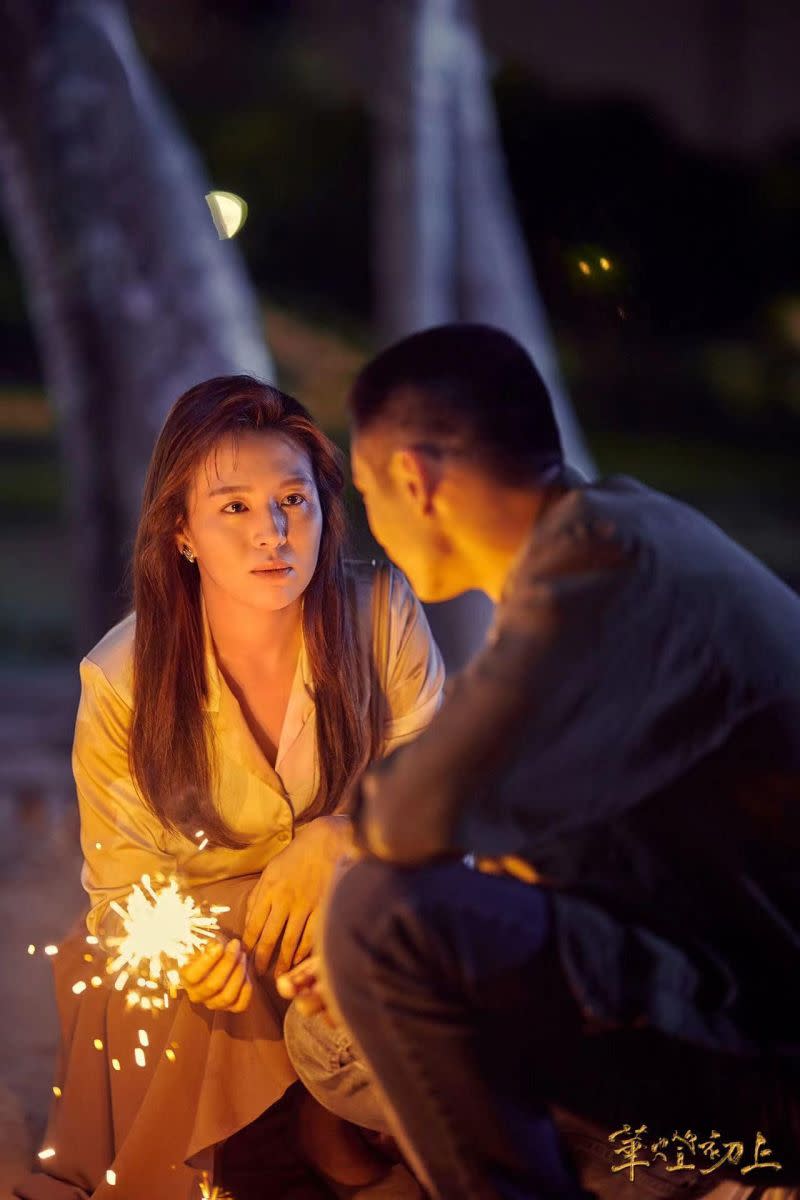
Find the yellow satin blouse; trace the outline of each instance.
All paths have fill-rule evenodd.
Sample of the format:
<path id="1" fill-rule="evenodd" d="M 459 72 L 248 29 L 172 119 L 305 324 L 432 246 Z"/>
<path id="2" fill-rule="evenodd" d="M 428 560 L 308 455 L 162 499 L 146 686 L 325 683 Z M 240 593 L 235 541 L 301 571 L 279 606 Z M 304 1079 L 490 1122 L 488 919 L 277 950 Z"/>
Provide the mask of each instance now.
<path id="1" fill-rule="evenodd" d="M 230 828 L 250 841 L 244 849 L 200 847 L 201 840 L 167 831 L 137 795 L 128 765 L 128 737 L 132 713 L 132 661 L 135 614 L 129 616 L 109 631 L 80 663 L 81 695 L 77 716 L 72 760 L 80 812 L 83 856 L 82 882 L 91 899 L 87 922 L 90 933 L 98 932 L 110 901 L 124 897 L 143 873 L 178 873 L 187 887 L 257 872 L 293 839 L 295 820 L 314 799 L 319 776 L 312 680 L 305 644 L 301 650 L 273 769 L 262 754 L 218 665 L 206 622 L 205 633 L 208 698 L 206 705 L 218 757 L 216 802 Z M 361 636 L 372 641 L 378 673 L 389 704 L 383 754 L 410 740 L 428 724 L 440 704 L 444 679 L 444 667 L 422 608 L 402 575 L 395 568 L 352 563 Z M 388 572 L 385 586 L 377 586 L 381 571 Z"/>

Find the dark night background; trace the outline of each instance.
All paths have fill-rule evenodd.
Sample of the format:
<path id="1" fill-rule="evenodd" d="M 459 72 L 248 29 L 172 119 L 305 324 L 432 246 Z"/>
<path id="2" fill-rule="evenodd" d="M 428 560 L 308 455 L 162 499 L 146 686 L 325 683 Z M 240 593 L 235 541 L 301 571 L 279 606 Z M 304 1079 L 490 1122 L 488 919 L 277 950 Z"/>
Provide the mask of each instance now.
<path id="1" fill-rule="evenodd" d="M 793 584 L 800 587 L 800 239 L 800 90 L 797 83 L 800 4 L 787 0 L 476 0 L 514 200 L 554 334 L 568 392 L 601 472 L 626 472 L 698 505 Z M 128 6 L 141 52 L 215 187 L 244 196 L 250 217 L 235 242 L 255 288 L 279 382 L 309 406 L 332 435 L 345 445 L 344 395 L 363 357 L 379 344 L 374 255 L 375 128 L 370 101 L 380 89 L 373 18 L 380 0 L 132 0 Z M 0 989 L 7 1038 L 0 1050 L 0 1192 L 39 1144 L 52 1079 L 55 1015 L 46 959 L 26 955 L 26 944 L 58 940 L 81 905 L 76 811 L 68 761 L 81 645 L 62 413 L 48 392 L 31 317 L 35 309 L 8 241 L 0 236 L 0 909 L 6 965 Z M 353 501 L 357 547 L 369 549 L 362 513 Z M 18 0 L 0 0 L 0 11 L 24 11 Z M 155 194 L 135 201 L 157 208 L 164 198 Z"/>
<path id="2" fill-rule="evenodd" d="M 800 500 L 794 453 L 800 429 L 800 267 L 796 221 L 800 193 L 800 110 L 794 56 L 800 37 L 799 9 L 790 2 L 668 3 L 486 0 L 478 6 L 513 191 L 573 400 L 601 469 L 627 471 L 699 503 L 785 575 L 794 579 Z M 373 344 L 369 211 L 372 150 L 367 96 L 373 81 L 369 3 L 178 0 L 136 0 L 131 10 L 141 47 L 216 185 L 247 199 L 251 216 L 238 241 L 267 312 L 267 335 L 284 384 L 298 392 L 333 430 L 341 426 L 344 383 L 360 354 Z M 40 583 L 54 577 L 33 547 L 40 537 L 45 558 L 59 555 L 49 538 L 61 506 L 52 427 L 18 274 L 7 246 L 0 241 L 0 443 L 6 580 L 0 593 L 0 646 L 11 657 L 70 652 L 68 579 L 56 588 L 55 602 L 42 608 Z M 20 590 L 31 595 L 28 611 L 20 611 Z M 312 358 L 319 380 L 306 378 Z"/>

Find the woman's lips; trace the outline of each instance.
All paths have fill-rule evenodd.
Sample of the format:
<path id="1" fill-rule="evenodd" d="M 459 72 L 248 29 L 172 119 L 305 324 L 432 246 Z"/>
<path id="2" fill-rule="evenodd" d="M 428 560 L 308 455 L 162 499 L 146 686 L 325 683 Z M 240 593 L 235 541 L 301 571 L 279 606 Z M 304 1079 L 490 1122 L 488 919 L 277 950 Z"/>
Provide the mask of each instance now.
<path id="1" fill-rule="evenodd" d="M 287 577 L 293 570 L 292 566 L 285 565 L 283 566 L 255 568 L 250 572 L 261 577 L 280 579 Z"/>

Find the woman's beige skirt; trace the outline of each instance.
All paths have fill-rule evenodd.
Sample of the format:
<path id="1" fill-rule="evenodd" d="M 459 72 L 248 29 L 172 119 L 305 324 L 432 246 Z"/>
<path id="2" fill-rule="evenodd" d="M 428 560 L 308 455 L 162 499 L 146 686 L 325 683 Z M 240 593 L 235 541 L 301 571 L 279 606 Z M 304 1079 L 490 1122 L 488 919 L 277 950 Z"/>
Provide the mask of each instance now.
<path id="1" fill-rule="evenodd" d="M 64 940 L 53 962 L 62 1041 L 53 1082 L 61 1094 L 53 1101 L 42 1152 L 55 1152 L 41 1159 L 41 1169 L 16 1185 L 14 1196 L 27 1200 L 199 1200 L 201 1171 L 213 1172 L 214 1149 L 276 1102 L 297 1077 L 283 1048 L 282 1029 L 286 1003 L 277 996 L 270 975 L 258 982 L 246 1013 L 214 1012 L 190 1002 L 182 991 L 165 1012 L 129 1007 L 105 974 L 105 955 L 87 941 L 83 923 Z M 231 906 L 219 919 L 223 931 L 232 936 L 241 936 L 246 900 L 255 876 L 227 880 L 192 892 L 196 898 Z M 82 980 L 88 985 L 79 995 L 72 988 Z"/>

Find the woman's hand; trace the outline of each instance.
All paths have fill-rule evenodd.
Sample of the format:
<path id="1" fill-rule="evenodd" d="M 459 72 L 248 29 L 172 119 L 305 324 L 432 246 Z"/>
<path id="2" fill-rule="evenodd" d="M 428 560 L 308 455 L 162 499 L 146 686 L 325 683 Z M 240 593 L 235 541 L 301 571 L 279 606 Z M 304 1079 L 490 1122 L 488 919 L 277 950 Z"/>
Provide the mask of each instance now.
<path id="1" fill-rule="evenodd" d="M 181 980 L 189 998 L 194 1003 L 200 1003 L 211 1010 L 238 1013 L 246 1010 L 252 996 L 252 986 L 248 972 L 248 958 L 238 938 L 225 943 L 217 940 L 196 955 L 180 969 Z"/>
<path id="2" fill-rule="evenodd" d="M 311 951 L 320 901 L 326 891 L 336 863 L 352 846 L 350 818 L 342 814 L 317 818 L 301 828 L 290 845 L 273 858 L 263 871 L 248 900 L 243 940 L 246 950 L 252 954 L 256 971 L 263 974 L 280 942 L 280 949 L 275 966 L 276 975 L 283 973 L 306 957 Z"/>

